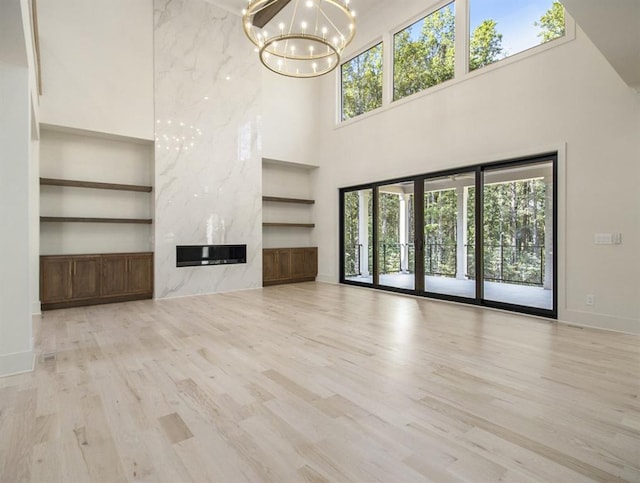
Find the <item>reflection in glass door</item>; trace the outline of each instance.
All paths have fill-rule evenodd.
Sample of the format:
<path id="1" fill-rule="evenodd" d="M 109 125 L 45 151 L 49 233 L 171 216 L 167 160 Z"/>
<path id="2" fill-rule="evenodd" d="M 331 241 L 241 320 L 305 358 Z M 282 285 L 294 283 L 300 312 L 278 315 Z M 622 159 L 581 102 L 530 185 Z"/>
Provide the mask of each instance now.
<path id="1" fill-rule="evenodd" d="M 475 234 L 475 171 L 470 171 L 447 176 L 426 179 L 424 185 L 424 257 L 425 291 L 430 293 L 470 298 L 476 298 L 474 238 Z"/>
<path id="2" fill-rule="evenodd" d="M 344 204 L 343 213 L 343 252 L 344 260 L 343 267 L 345 280 L 371 284 L 373 280 L 373 207 L 372 188 L 345 192 L 343 200 Z"/>
<path id="3" fill-rule="evenodd" d="M 379 285 L 410 290 L 415 290 L 415 245 L 414 240 L 415 226 L 414 203 L 414 181 L 408 181 L 381 186 L 377 190 L 378 197 L 377 222 L 378 263 Z"/>
<path id="4" fill-rule="evenodd" d="M 554 162 L 550 161 L 509 167 L 485 168 L 483 175 L 483 300 L 548 310 L 554 310 L 554 193 Z"/>

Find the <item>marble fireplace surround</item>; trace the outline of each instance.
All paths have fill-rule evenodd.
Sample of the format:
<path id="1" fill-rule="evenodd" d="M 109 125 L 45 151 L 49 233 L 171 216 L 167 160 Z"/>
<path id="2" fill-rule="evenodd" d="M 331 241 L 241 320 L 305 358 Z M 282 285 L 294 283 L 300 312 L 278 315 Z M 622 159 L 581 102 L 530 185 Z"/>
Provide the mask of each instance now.
<path id="1" fill-rule="evenodd" d="M 260 64 L 255 61 L 252 46 L 247 42 L 236 15 L 202 0 L 154 0 L 156 149 L 155 154 L 155 277 L 156 299 L 255 288 L 262 286 L 261 93 Z M 176 267 L 176 245 L 214 245 L 218 244 L 247 244 L 247 264 L 223 265 L 212 267 Z"/>

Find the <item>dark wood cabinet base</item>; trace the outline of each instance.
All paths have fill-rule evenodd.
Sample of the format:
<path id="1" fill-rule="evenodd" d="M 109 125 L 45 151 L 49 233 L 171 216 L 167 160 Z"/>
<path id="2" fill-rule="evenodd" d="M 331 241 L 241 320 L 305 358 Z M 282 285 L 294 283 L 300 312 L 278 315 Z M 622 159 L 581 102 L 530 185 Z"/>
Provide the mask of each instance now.
<path id="1" fill-rule="evenodd" d="M 315 275 L 314 277 L 310 277 L 294 279 L 281 280 L 277 281 L 263 281 L 263 287 L 276 285 L 296 283 L 307 282 L 312 282 L 316 280 L 316 279 Z"/>
<path id="2" fill-rule="evenodd" d="M 301 248 L 276 248 L 263 250 L 263 286 L 277 285 L 282 284 L 303 282 L 315 280 L 317 275 L 317 247 L 305 247 Z"/>
<path id="3" fill-rule="evenodd" d="M 47 303 L 41 303 L 41 310 L 45 311 L 48 310 L 52 310 L 85 306 L 125 302 L 149 299 L 153 298 L 152 294 L 136 294 L 132 295 L 109 297 L 100 297 L 91 299 L 79 300 L 75 300 L 63 302 Z"/>
<path id="4" fill-rule="evenodd" d="M 40 256 L 40 287 L 41 309 L 45 310 L 147 299 L 153 298 L 153 252 L 138 253 L 48 256 Z"/>

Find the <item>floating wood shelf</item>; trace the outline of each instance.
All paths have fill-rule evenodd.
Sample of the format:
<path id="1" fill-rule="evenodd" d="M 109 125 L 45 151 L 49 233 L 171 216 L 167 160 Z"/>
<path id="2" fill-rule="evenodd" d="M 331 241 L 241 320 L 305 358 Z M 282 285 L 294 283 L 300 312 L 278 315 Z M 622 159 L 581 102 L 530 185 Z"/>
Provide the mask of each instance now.
<path id="1" fill-rule="evenodd" d="M 77 217 L 48 217 L 44 216 L 39 218 L 41 222 L 67 222 L 90 223 L 109 223 L 132 224 L 152 224 L 152 219 L 142 219 L 120 218 L 99 218 Z"/>
<path id="2" fill-rule="evenodd" d="M 316 224 L 304 223 L 263 223 L 263 227 L 282 227 L 303 228 L 314 228 Z"/>
<path id="3" fill-rule="evenodd" d="M 139 192 L 144 192 L 148 193 L 152 191 L 152 186 L 132 185 L 96 182 L 46 178 L 40 178 L 40 184 L 50 186 L 76 187 L 81 188 L 103 189 L 110 190 L 130 191 Z"/>
<path id="4" fill-rule="evenodd" d="M 282 197 L 262 196 L 263 201 L 272 202 L 290 203 L 303 204 L 314 204 L 315 200 L 308 199 L 304 199 L 290 198 Z"/>

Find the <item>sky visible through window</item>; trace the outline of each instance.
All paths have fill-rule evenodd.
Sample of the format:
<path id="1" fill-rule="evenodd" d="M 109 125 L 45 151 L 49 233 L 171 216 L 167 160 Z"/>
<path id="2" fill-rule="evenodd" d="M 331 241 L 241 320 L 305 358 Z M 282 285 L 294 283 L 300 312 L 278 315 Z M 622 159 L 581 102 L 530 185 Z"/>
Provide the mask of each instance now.
<path id="1" fill-rule="evenodd" d="M 507 56 L 515 54 L 540 44 L 543 40 L 538 35 L 542 30 L 533 23 L 539 20 L 552 5 L 552 0 L 470 0 L 470 28 L 471 34 L 484 20 L 492 19 L 497 22 L 496 30 L 503 35 L 502 44 L 506 52 Z"/>
<path id="2" fill-rule="evenodd" d="M 425 18 L 419 20 L 413 24 L 406 28 L 409 32 L 410 38 L 413 42 L 419 40 L 421 32 L 424 26 Z M 450 9 L 451 13 L 455 15 L 455 2 L 453 2 L 447 5 L 446 5 L 439 10 Z"/>

